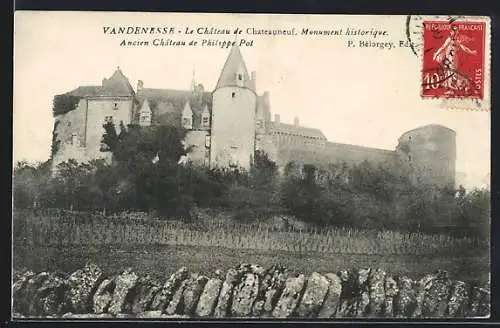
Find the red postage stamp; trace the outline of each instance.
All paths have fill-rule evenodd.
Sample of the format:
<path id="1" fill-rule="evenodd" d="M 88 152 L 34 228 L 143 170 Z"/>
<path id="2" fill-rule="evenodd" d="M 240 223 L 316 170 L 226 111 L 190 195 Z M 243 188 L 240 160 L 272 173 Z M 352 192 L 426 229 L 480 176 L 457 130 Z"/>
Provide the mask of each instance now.
<path id="1" fill-rule="evenodd" d="M 423 63 L 421 96 L 426 97 L 449 98 L 466 98 L 483 99 L 484 92 L 485 27 L 485 22 L 437 21 L 425 21 L 423 35 Z"/>

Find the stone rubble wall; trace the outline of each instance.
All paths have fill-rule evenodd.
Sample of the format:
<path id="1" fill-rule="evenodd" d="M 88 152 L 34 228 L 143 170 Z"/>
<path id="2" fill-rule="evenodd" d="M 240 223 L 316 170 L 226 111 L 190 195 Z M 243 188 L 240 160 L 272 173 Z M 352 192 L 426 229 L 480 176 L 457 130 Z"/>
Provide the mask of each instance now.
<path id="1" fill-rule="evenodd" d="M 212 278 L 198 273 L 190 273 L 184 266 L 162 281 L 148 275 L 140 276 L 129 268 L 119 274 L 108 276 L 95 264 L 87 263 L 84 267 L 68 275 L 52 272 L 36 273 L 30 270 L 14 271 L 12 289 L 14 318 L 189 318 L 309 318 L 328 319 L 356 317 L 422 318 L 451 317 L 490 317 L 490 285 L 480 286 L 450 279 L 445 271 L 430 273 L 415 281 L 405 276 L 389 276 L 382 270 L 369 268 L 344 270 L 334 273 L 320 274 L 315 272 L 308 276 L 302 274 L 293 275 L 284 267 L 275 265 L 267 269 L 255 264 L 241 264 L 224 273 L 218 270 Z"/>

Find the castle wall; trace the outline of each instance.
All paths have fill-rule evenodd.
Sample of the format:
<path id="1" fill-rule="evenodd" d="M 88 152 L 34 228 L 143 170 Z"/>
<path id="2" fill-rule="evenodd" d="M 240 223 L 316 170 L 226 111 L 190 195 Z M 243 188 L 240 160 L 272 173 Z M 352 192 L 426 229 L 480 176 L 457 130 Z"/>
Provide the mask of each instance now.
<path id="1" fill-rule="evenodd" d="M 209 131 L 189 131 L 186 136 L 185 143 L 186 147 L 192 147 L 191 151 L 188 155 L 189 160 L 196 165 L 200 165 L 207 166 L 209 165 L 209 151 L 210 153 L 209 144 L 207 148 L 207 142 L 209 142 L 206 137 L 210 138 Z"/>
<path id="2" fill-rule="evenodd" d="M 104 125 L 107 116 L 111 116 L 118 133 L 120 132 L 119 124 L 121 120 L 126 125 L 130 123 L 132 118 L 132 110 L 133 102 L 131 97 L 124 97 L 120 98 L 90 98 L 88 101 L 86 140 L 87 155 L 89 159 L 100 158 L 102 157 L 102 153 L 100 150 L 102 137 L 104 133 L 103 125 Z"/>
<path id="3" fill-rule="evenodd" d="M 82 98 L 79 102 L 76 108 L 62 115 L 55 117 L 55 121 L 58 121 L 59 123 L 56 128 L 57 138 L 62 143 L 71 143 L 73 140 L 72 135 L 76 134 L 79 146 L 85 146 L 85 118 L 87 107 L 87 102 L 85 98 Z"/>
<path id="4" fill-rule="evenodd" d="M 394 165 L 395 159 L 395 155 L 394 151 L 388 150 L 365 147 L 354 145 L 335 143 L 329 141 L 326 145 L 326 152 L 330 158 L 338 162 L 344 161 L 349 164 L 359 164 L 364 161 L 367 161 L 375 165 Z"/>
<path id="5" fill-rule="evenodd" d="M 275 136 L 268 134 L 257 134 L 255 139 L 256 143 L 255 147 L 256 149 L 264 152 L 268 155 L 269 159 L 277 163 L 279 158 L 278 154 L 278 150 L 276 138 Z"/>
<path id="6" fill-rule="evenodd" d="M 331 164 L 340 164 L 345 162 L 349 165 L 359 164 L 365 160 L 376 165 L 394 165 L 395 155 L 393 151 L 363 147 L 352 145 L 327 142 L 320 140 L 291 136 L 289 137 L 282 137 L 278 145 L 278 165 L 284 167 L 288 162 L 293 161 L 298 164 L 311 164 L 320 167 L 325 167 Z"/>
<path id="7" fill-rule="evenodd" d="M 55 122 L 58 122 L 54 132 L 57 134 L 57 139 L 59 142 L 59 146 L 56 154 L 54 154 L 52 163 L 53 169 L 59 164 L 67 161 L 72 158 L 80 162 L 85 161 L 86 152 L 85 149 L 85 122 L 87 107 L 87 100 L 83 97 L 79 102 L 76 108 L 61 115 L 55 116 Z"/>
<path id="8" fill-rule="evenodd" d="M 85 148 L 77 145 L 73 145 L 69 143 L 61 143 L 59 150 L 53 157 L 52 165 L 55 173 L 56 169 L 57 171 L 57 166 L 61 163 L 68 161 L 69 159 L 73 159 L 78 162 L 87 162 Z"/>
<path id="9" fill-rule="evenodd" d="M 246 88 L 232 87 L 224 87 L 214 91 L 213 96 L 211 142 L 211 150 L 210 157 L 211 167 L 236 165 L 244 168 L 249 169 L 255 148 L 255 124 L 256 96 L 254 92 Z"/>

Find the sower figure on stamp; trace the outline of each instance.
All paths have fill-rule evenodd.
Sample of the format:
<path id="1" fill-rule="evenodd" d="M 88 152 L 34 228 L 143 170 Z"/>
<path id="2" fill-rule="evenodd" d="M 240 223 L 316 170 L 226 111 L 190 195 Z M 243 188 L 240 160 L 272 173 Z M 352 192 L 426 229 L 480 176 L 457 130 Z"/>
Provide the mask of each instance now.
<path id="1" fill-rule="evenodd" d="M 450 34 L 438 50 L 433 54 L 433 60 L 440 64 L 440 65 L 445 71 L 445 76 L 447 77 L 443 82 L 443 86 L 448 90 L 445 94 L 452 94 L 456 91 L 466 89 L 468 84 L 469 84 L 467 78 L 458 74 L 459 65 L 458 60 L 458 54 L 460 50 L 470 55 L 476 55 L 478 50 L 471 49 L 464 44 L 466 41 L 470 41 L 470 37 L 459 35 L 457 26 L 452 24 Z"/>

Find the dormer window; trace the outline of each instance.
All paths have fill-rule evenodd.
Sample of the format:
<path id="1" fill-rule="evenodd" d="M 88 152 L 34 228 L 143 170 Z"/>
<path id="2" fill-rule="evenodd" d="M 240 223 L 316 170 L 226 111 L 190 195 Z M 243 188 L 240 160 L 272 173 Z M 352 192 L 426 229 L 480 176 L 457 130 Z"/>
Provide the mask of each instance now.
<path id="1" fill-rule="evenodd" d="M 146 126 L 150 125 L 151 121 L 151 114 L 148 112 L 142 112 L 140 115 L 140 125 Z"/>
<path id="2" fill-rule="evenodd" d="M 204 127 L 208 127 L 209 125 L 209 117 L 205 116 L 203 116 L 202 119 L 202 126 Z"/>
<path id="3" fill-rule="evenodd" d="M 192 129 L 192 122 L 191 118 L 187 117 L 182 118 L 183 126 L 185 129 Z"/>

